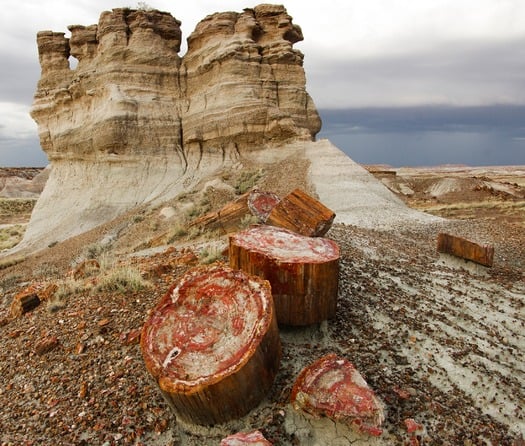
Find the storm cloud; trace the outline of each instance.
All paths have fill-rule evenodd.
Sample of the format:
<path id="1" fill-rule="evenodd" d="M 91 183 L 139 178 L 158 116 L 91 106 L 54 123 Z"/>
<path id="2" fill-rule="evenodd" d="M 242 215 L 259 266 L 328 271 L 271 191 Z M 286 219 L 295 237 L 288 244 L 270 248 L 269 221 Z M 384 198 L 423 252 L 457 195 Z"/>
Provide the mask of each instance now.
<path id="1" fill-rule="evenodd" d="M 389 164 L 393 166 L 424 166 L 448 164 L 482 165 L 525 165 L 525 106 L 508 105 L 467 107 L 435 106 L 399 107 L 385 108 L 325 109 L 320 111 L 323 121 L 323 127 L 319 137 L 330 139 L 354 160 L 366 164 Z"/>

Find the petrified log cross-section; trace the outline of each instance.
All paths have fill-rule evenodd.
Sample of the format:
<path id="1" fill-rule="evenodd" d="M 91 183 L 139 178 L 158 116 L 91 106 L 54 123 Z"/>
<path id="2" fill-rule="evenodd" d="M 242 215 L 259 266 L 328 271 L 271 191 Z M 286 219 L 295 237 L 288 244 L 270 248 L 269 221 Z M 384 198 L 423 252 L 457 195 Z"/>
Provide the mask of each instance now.
<path id="1" fill-rule="evenodd" d="M 244 415 L 264 398 L 273 382 L 279 366 L 281 349 L 270 286 L 267 281 L 220 265 L 210 267 L 198 267 L 191 270 L 180 279 L 161 300 L 143 327 L 141 339 L 141 347 L 147 369 L 157 382 L 166 399 L 178 417 L 185 421 L 206 425 L 221 423 Z"/>
<path id="2" fill-rule="evenodd" d="M 209 230 L 219 230 L 227 234 L 239 230 L 243 219 L 247 217 L 254 217 L 255 222 L 262 223 L 266 222 L 269 214 L 273 208 L 279 201 L 279 197 L 275 194 L 271 192 L 257 190 L 253 190 L 242 195 L 234 201 L 225 205 L 224 207 L 217 211 L 211 212 L 203 216 L 196 219 L 189 224 L 193 226 L 203 227 Z"/>
<path id="3" fill-rule="evenodd" d="M 437 251 L 443 253 L 449 254 L 489 267 L 493 266 L 494 246 L 482 245 L 478 244 L 463 238 L 444 233 L 440 233 L 438 236 L 437 245 Z"/>
<path id="4" fill-rule="evenodd" d="M 301 410 L 314 416 L 327 416 L 334 420 L 346 422 L 358 431 L 376 436 L 381 435 L 382 431 L 380 427 L 384 419 L 383 405 L 361 375 L 349 361 L 332 353 L 321 358 L 301 371 L 292 389 L 291 396 L 292 406 L 297 410 Z"/>
<path id="5" fill-rule="evenodd" d="M 278 203 L 272 209 L 266 221 L 267 224 L 285 228 L 306 236 L 316 237 L 325 235 L 330 228 L 335 217 L 335 213 L 320 202 L 300 189 L 295 189 Z"/>
<path id="6" fill-rule="evenodd" d="M 253 227 L 230 236 L 229 243 L 229 256 L 230 266 L 267 279 L 271 284 L 278 323 L 286 325 L 309 325 L 334 317 L 337 303 L 339 267 L 339 246 L 330 239 L 305 237 L 288 230 L 271 226 L 262 225 Z"/>

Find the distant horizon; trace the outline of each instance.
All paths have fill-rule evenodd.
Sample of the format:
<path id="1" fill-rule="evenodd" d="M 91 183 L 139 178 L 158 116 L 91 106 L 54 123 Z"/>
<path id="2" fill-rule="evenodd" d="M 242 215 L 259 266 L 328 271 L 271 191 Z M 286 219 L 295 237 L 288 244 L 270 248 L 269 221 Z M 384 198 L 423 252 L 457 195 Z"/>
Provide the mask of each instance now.
<path id="1" fill-rule="evenodd" d="M 469 106 L 431 105 L 407 107 L 371 107 L 319 110 L 324 124 L 317 138 L 327 138 L 347 154 L 353 160 L 361 164 L 382 164 L 394 167 L 429 167 L 447 165 L 464 165 L 473 167 L 525 165 L 525 106 L 515 105 Z"/>
<path id="2" fill-rule="evenodd" d="M 395 168 L 410 167 L 436 167 L 450 165 L 462 165 L 470 167 L 513 166 L 525 165 L 525 105 L 460 106 L 430 105 L 406 107 L 368 107 L 332 109 L 322 108 L 318 110 L 323 122 L 322 128 L 316 139 L 328 139 L 357 163 L 368 165 L 388 165 Z M 5 168 L 16 167 L 45 167 L 49 162 L 39 143 L 36 131 L 33 137 L 3 142 L 7 149 L 0 151 L 0 166 Z"/>

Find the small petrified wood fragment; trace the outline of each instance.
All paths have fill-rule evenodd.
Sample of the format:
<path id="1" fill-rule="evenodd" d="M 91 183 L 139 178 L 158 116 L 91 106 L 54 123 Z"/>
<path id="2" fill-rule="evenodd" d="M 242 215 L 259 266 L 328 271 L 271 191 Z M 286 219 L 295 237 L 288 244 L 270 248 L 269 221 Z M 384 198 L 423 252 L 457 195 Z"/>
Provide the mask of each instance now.
<path id="1" fill-rule="evenodd" d="M 278 369 L 281 355 L 280 341 L 269 283 L 257 277 L 219 265 L 211 267 L 198 267 L 191 270 L 180 279 L 159 302 L 144 325 L 141 337 L 141 348 L 147 369 L 157 382 L 162 392 L 177 416 L 184 421 L 205 425 L 221 423 L 244 415 L 264 398 L 271 386 Z"/>
<path id="2" fill-rule="evenodd" d="M 334 420 L 348 423 L 352 427 L 360 432 L 376 436 L 381 435 L 382 431 L 380 427 L 384 419 L 383 405 L 361 375 L 349 361 L 332 353 L 321 358 L 301 371 L 292 389 L 291 396 L 291 402 L 294 409 L 303 411 L 314 416 L 326 416 Z"/>
<path id="3" fill-rule="evenodd" d="M 209 230 L 219 230 L 226 234 L 239 230 L 244 219 L 253 217 L 254 223 L 265 223 L 273 207 L 279 202 L 279 197 L 275 194 L 271 192 L 261 191 L 256 189 L 242 195 L 234 201 L 227 204 L 218 211 L 211 212 L 200 217 L 191 222 L 190 226 L 204 227 Z"/>
<path id="4" fill-rule="evenodd" d="M 335 217 L 335 213 L 320 202 L 300 189 L 296 189 L 281 200 L 271 211 L 266 222 L 267 224 L 288 229 L 303 235 L 313 237 L 322 236 L 326 234 L 330 228 Z"/>
<path id="5" fill-rule="evenodd" d="M 458 257 L 489 267 L 493 266 L 494 246 L 481 245 L 463 238 L 444 233 L 439 233 L 437 243 L 437 251 L 443 253 L 449 254 Z"/>
<path id="6" fill-rule="evenodd" d="M 40 303 L 50 298 L 58 288 L 56 284 L 49 284 L 42 282 L 37 282 L 32 284 L 14 296 L 10 306 L 10 317 L 17 317 L 31 311 L 40 305 Z"/>
<path id="7" fill-rule="evenodd" d="M 252 446 L 273 446 L 263 435 L 260 431 L 256 430 L 254 431 L 245 433 L 243 432 L 234 434 L 227 437 L 221 440 L 220 446 L 241 446 L 245 445 Z"/>
<path id="8" fill-rule="evenodd" d="M 337 302 L 339 269 L 339 247 L 334 241 L 324 238 L 305 237 L 288 230 L 272 226 L 260 225 L 231 235 L 229 239 L 229 256 L 230 266 L 261 277 L 270 281 L 278 321 L 280 324 L 297 326 L 317 323 L 335 316 Z"/>

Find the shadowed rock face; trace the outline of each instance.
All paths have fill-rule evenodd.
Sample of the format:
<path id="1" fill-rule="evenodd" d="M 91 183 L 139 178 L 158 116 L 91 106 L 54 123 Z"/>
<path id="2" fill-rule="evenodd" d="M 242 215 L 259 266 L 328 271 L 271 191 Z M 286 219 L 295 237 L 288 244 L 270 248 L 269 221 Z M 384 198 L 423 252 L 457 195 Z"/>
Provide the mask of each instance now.
<path id="1" fill-rule="evenodd" d="M 101 161 L 108 157 L 146 155 L 176 155 L 185 170 L 193 159 L 195 169 L 209 151 L 223 154 L 256 149 L 266 144 L 280 143 L 295 139 L 311 140 L 320 129 L 320 120 L 310 96 L 306 93 L 303 55 L 292 47 L 294 43 L 303 39 L 301 29 L 295 25 L 283 6 L 261 5 L 241 12 L 216 13 L 202 20 L 188 39 L 188 53 L 182 58 L 178 55 L 181 39 L 180 22 L 168 13 L 118 8 L 101 13 L 98 25 L 70 25 L 71 39 L 65 38 L 63 33 L 45 31 L 38 33 L 37 40 L 42 71 L 31 114 L 39 126 L 41 145 L 51 161 L 59 159 Z M 78 66 L 72 70 L 69 65 L 70 55 L 78 60 Z"/>

